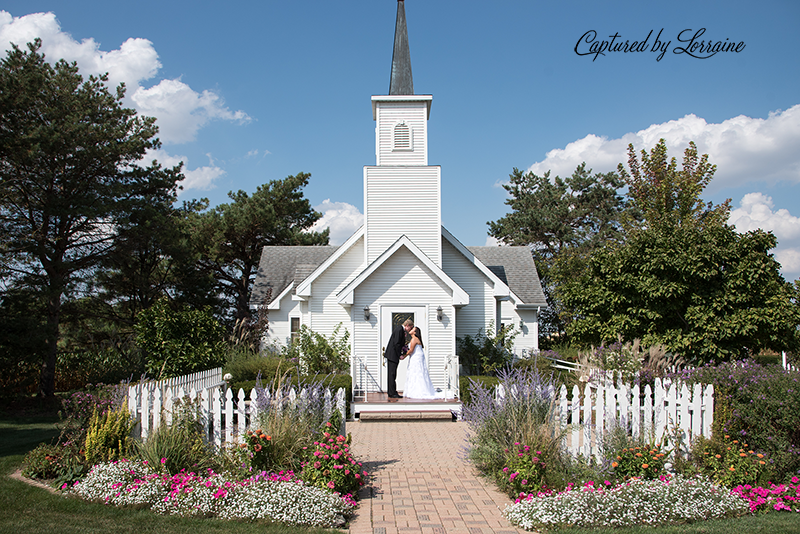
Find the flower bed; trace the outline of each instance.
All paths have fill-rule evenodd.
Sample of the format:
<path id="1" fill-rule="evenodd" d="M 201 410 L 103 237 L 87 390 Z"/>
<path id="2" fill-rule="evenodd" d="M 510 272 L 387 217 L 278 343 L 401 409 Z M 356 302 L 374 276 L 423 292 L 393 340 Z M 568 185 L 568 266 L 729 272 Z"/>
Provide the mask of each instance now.
<path id="1" fill-rule="evenodd" d="M 581 487 L 568 486 L 566 490 L 558 493 L 531 495 L 506 508 L 504 513 L 511 522 L 528 530 L 540 528 L 577 527 L 593 528 L 600 527 L 624 527 L 638 525 L 654 525 L 689 522 L 742 515 L 750 511 L 747 503 L 724 487 L 718 486 L 703 478 L 668 477 L 663 476 L 655 480 L 632 479 L 616 486 L 588 482 Z"/>
<path id="2" fill-rule="evenodd" d="M 350 495 L 342 496 L 336 493 L 307 485 L 290 472 L 271 473 L 263 472 L 244 480 L 236 480 L 229 475 L 218 474 L 210 470 L 204 475 L 183 471 L 172 476 L 158 472 L 143 462 L 123 460 L 96 465 L 86 477 L 70 487 L 65 484 L 64 490 L 85 499 L 112 505 L 146 507 L 160 514 L 188 516 L 219 517 L 225 519 L 267 519 L 287 524 L 314 527 L 339 527 L 345 524 L 346 518 L 354 509 L 356 504 Z"/>

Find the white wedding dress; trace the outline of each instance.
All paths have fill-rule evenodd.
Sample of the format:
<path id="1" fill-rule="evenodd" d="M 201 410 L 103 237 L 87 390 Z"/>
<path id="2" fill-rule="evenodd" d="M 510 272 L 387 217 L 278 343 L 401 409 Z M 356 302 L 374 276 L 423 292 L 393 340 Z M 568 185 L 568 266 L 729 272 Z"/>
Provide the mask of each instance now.
<path id="1" fill-rule="evenodd" d="M 417 344 L 413 352 L 407 357 L 408 364 L 405 387 L 403 393 L 404 398 L 419 399 L 427 399 L 442 398 L 445 396 L 437 394 L 434 388 L 428 372 L 425 352 L 421 346 Z"/>

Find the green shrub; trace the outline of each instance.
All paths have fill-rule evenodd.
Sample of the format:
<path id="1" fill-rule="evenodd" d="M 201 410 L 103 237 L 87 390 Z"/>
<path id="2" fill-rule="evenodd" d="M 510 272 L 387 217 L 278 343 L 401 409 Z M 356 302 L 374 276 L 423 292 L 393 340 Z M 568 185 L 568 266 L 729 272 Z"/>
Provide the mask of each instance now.
<path id="1" fill-rule="evenodd" d="M 112 409 L 118 403 L 121 392 L 120 386 L 116 386 L 99 384 L 95 386 L 88 384 L 84 390 L 73 392 L 61 401 L 62 406 L 59 412 L 61 433 L 57 442 L 65 446 L 75 446 L 81 451 L 85 445 L 86 431 L 92 417 L 95 412 L 103 414 Z"/>
<path id="2" fill-rule="evenodd" d="M 304 375 L 324 374 L 331 374 L 348 372 L 350 367 L 350 352 L 349 333 L 345 328 L 343 334 L 339 337 L 343 324 L 339 323 L 328 337 L 313 331 L 303 324 L 300 328 L 297 337 L 290 346 L 285 348 L 284 355 L 290 362 L 296 362 Z"/>
<path id="3" fill-rule="evenodd" d="M 767 457 L 777 480 L 786 481 L 800 472 L 800 372 L 786 371 L 776 365 L 761 366 L 750 360 L 724 363 L 713 367 L 709 365 L 679 373 L 677 377 L 690 385 L 697 382 L 714 385 L 715 407 L 713 437 L 729 435 L 733 439 L 750 444 L 748 448 Z"/>
<path id="4" fill-rule="evenodd" d="M 767 486 L 771 479 L 773 472 L 767 456 L 749 448 L 748 442 L 741 442 L 726 435 L 719 439 L 712 435 L 712 439 L 705 439 L 702 435 L 695 438 L 692 450 L 693 457 L 700 471 L 716 482 L 727 487 L 733 488 L 740 485 Z"/>
<path id="5" fill-rule="evenodd" d="M 129 450 L 129 438 L 133 423 L 126 403 L 116 409 L 102 414 L 95 410 L 88 426 L 85 444 L 85 454 L 86 460 L 89 465 L 118 460 L 126 457 Z"/>
<path id="6" fill-rule="evenodd" d="M 612 463 L 617 480 L 626 480 L 634 477 L 652 480 L 657 478 L 665 473 L 664 465 L 666 460 L 667 454 L 657 445 L 653 445 L 644 447 L 640 446 L 625 448 L 618 452 Z"/>
<path id="7" fill-rule="evenodd" d="M 48 444 L 41 444 L 25 455 L 22 466 L 22 475 L 28 478 L 53 481 L 54 487 L 59 487 L 65 483 L 70 484 L 82 477 L 87 472 L 87 466 L 84 458 L 76 446 L 68 446 Z"/>
<path id="8" fill-rule="evenodd" d="M 319 441 L 315 441 L 313 449 L 309 449 L 307 459 L 303 464 L 301 477 L 307 484 L 347 495 L 356 496 L 359 488 L 366 482 L 367 472 L 362 470 L 361 463 L 357 462 L 350 452 L 345 436 L 337 436 L 329 432 L 325 432 Z"/>
<path id="9" fill-rule="evenodd" d="M 476 387 L 480 387 L 487 390 L 496 387 L 500 382 L 497 377 L 489 376 L 460 376 L 459 379 L 460 394 L 462 403 L 467 404 L 471 402 L 473 393 Z"/>
<path id="10" fill-rule="evenodd" d="M 296 366 L 292 364 L 287 360 L 279 356 L 257 356 L 246 358 L 239 358 L 228 362 L 223 368 L 223 374 L 228 373 L 232 375 L 231 384 L 235 384 L 247 382 L 251 382 L 255 384 L 256 379 L 260 376 L 262 380 L 271 381 L 278 377 L 287 373 L 293 375 L 297 373 Z"/>
<path id="11" fill-rule="evenodd" d="M 223 364 L 226 352 L 225 330 L 214 318 L 210 308 L 199 310 L 173 310 L 165 299 L 161 299 L 147 309 L 138 314 L 135 327 L 137 344 L 144 353 L 147 373 L 152 377 L 158 379 L 174 377 L 214 368 Z"/>
<path id="12" fill-rule="evenodd" d="M 513 345 L 513 341 L 518 332 L 511 325 L 502 327 L 495 333 L 494 328 L 494 323 L 491 322 L 485 333 L 482 329 L 474 336 L 466 335 L 456 340 L 456 346 L 459 362 L 470 374 L 493 375 L 512 362 L 513 355 L 511 349 Z"/>
<path id="13" fill-rule="evenodd" d="M 506 449 L 504 466 L 497 478 L 500 489 L 504 491 L 513 499 L 524 498 L 531 494 L 535 495 L 548 489 L 545 482 L 546 468 L 546 462 L 542 455 L 542 451 L 537 451 L 527 445 L 515 444 L 514 449 Z"/>

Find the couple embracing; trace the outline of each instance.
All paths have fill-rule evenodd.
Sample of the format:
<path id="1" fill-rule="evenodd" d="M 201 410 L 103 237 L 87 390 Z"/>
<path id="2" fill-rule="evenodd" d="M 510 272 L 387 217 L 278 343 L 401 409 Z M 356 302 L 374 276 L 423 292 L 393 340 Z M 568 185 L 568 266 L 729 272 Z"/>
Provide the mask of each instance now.
<path id="1" fill-rule="evenodd" d="M 396 326 L 393 330 L 384 354 L 387 361 L 388 387 L 388 396 L 395 399 L 403 397 L 397 393 L 396 382 L 397 370 L 400 360 L 410 358 L 406 375 L 406 383 L 403 391 L 406 398 L 427 399 L 437 398 L 436 392 L 432 384 L 428 371 L 421 330 L 415 326 L 412 320 L 408 319 L 401 325 Z M 409 339 L 407 349 L 405 346 L 407 334 Z"/>

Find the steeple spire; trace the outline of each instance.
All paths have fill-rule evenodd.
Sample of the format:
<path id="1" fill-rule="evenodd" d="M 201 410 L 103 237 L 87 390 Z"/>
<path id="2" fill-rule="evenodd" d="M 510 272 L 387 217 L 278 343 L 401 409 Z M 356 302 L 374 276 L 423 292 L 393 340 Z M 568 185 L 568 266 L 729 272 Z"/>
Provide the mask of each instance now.
<path id="1" fill-rule="evenodd" d="M 398 0 L 397 14 L 391 72 L 389 95 L 414 95 L 410 55 L 404 6 L 404 0 Z"/>

